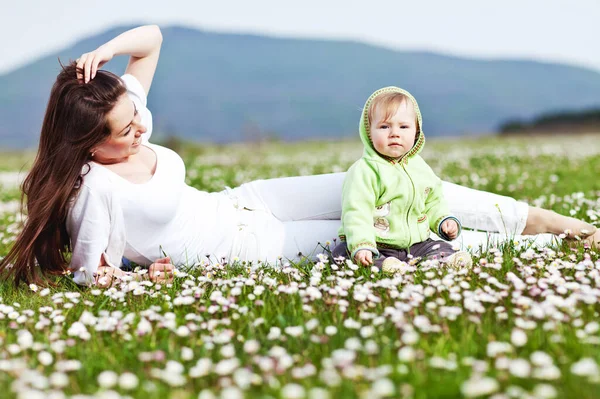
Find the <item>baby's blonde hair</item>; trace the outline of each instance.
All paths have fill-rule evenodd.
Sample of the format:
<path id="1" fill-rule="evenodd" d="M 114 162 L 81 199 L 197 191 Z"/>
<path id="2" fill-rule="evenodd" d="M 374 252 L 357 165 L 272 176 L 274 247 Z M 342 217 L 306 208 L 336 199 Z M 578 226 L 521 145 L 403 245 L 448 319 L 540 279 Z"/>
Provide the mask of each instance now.
<path id="1" fill-rule="evenodd" d="M 388 92 L 376 96 L 371 102 L 368 112 L 368 122 L 370 127 L 375 116 L 375 111 L 379 106 L 386 112 L 383 121 L 388 121 L 397 111 L 400 105 L 405 102 L 411 105 L 414 110 L 414 105 L 411 99 L 403 93 L 393 92 Z M 415 119 L 417 133 L 420 129 L 418 119 L 418 118 Z"/>

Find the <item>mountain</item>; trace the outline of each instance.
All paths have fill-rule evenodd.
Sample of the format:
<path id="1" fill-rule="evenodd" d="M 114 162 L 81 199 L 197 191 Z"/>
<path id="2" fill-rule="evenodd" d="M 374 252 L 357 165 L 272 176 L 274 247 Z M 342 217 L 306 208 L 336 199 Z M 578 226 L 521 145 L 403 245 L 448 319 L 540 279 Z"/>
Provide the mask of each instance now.
<path id="1" fill-rule="evenodd" d="M 424 118 L 424 132 L 429 136 L 489 133 L 506 120 L 531 118 L 543 112 L 575 110 L 600 106 L 600 73 L 582 68 L 541 62 L 497 60 L 474 60 L 422 52 L 405 52 L 349 41 L 287 39 L 248 35 L 214 33 L 179 27 L 162 29 L 164 39 L 159 65 L 149 97 L 149 106 L 154 116 L 155 134 L 164 136 L 173 134 L 192 140 L 221 142 L 238 141 L 262 135 L 276 136 L 283 139 L 328 138 L 356 135 L 360 111 L 367 97 L 381 86 L 394 85 L 409 89 L 419 101 Z M 49 92 L 59 68 L 58 57 L 65 63 L 98 46 L 129 27 L 120 27 L 82 41 L 53 55 L 42 58 L 17 70 L 0 76 L 0 147 L 35 147 Z M 115 73 L 123 73 L 127 57 L 118 57 L 106 66 Z"/>

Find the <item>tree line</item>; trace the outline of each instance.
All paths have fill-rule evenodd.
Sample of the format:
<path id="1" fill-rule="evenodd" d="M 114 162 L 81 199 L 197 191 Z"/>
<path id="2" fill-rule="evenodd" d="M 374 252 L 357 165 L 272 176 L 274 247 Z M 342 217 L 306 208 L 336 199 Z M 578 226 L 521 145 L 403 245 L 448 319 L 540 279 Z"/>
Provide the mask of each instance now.
<path id="1" fill-rule="evenodd" d="M 548 113 L 543 114 L 529 121 L 514 119 L 501 124 L 499 128 L 500 134 L 520 134 L 525 133 L 529 134 L 542 133 L 571 133 L 600 132 L 600 108 L 596 108 L 580 111 L 568 111 Z"/>

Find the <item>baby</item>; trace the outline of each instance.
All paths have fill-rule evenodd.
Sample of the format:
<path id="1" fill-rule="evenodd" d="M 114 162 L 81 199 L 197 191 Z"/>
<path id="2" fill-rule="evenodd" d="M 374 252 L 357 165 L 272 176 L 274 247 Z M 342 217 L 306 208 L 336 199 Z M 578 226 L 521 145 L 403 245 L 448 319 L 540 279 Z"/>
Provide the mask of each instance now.
<path id="1" fill-rule="evenodd" d="M 395 87 L 386 87 L 375 92 L 367 100 L 361 116 L 359 129 L 364 151 L 362 158 L 351 166 L 345 178 L 342 196 L 342 224 L 339 234 L 341 241 L 333 250 L 333 257 L 349 255 L 357 264 L 366 266 L 374 264 L 385 272 L 393 272 L 410 257 L 424 259 L 437 259 L 453 267 L 470 267 L 472 263 L 470 255 L 464 251 L 456 252 L 448 242 L 430 239 L 430 231 L 447 241 L 457 238 L 461 231 L 461 225 L 457 218 L 451 215 L 443 197 L 441 181 L 427 164 L 418 154 L 423 148 L 425 140 L 422 130 L 422 118 L 416 99 L 405 90 Z"/>

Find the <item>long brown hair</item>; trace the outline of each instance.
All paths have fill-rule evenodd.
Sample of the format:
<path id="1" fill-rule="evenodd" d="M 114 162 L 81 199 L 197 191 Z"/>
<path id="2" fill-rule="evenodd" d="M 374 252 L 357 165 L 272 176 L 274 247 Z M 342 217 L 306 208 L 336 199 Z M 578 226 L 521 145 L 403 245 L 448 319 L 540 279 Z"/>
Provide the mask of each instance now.
<path id="1" fill-rule="evenodd" d="M 6 257 L 0 261 L 0 272 L 5 280 L 12 276 L 16 285 L 21 282 L 43 284 L 49 275 L 63 274 L 68 266 L 66 252 L 71 250 L 70 239 L 66 229 L 66 219 L 71 202 L 77 193 L 83 178 L 82 171 L 89 160 L 92 148 L 106 140 L 111 133 L 107 116 L 126 89 L 119 77 L 107 71 L 98 71 L 94 79 L 85 85 L 78 80 L 76 63 L 71 63 L 63 67 L 52 88 L 42 126 L 38 151 L 32 168 L 22 185 L 21 207 L 28 214 L 22 229 Z"/>

